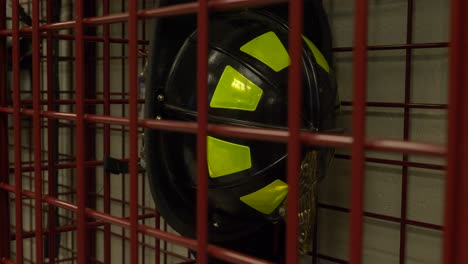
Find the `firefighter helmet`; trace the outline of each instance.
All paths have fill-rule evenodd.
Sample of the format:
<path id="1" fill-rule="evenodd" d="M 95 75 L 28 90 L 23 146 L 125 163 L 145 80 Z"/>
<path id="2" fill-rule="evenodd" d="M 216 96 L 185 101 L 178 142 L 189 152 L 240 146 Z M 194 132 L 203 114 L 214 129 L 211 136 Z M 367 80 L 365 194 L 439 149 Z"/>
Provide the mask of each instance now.
<path id="1" fill-rule="evenodd" d="M 290 62 L 288 50 L 288 26 L 281 11 L 258 9 L 214 14 L 210 17 L 209 32 L 208 75 L 208 119 L 211 123 L 253 127 L 285 129 L 287 125 L 288 69 Z M 209 135 L 207 139 L 208 199 L 208 229 L 210 242 L 232 247 L 249 253 L 249 249 L 262 257 L 272 257 L 271 248 L 274 225 L 280 222 L 282 205 L 288 192 L 285 165 L 287 152 L 285 144 L 238 138 Z M 180 32 L 173 32 L 177 26 L 188 25 L 191 18 L 158 22 L 156 33 L 160 35 L 153 45 L 153 52 L 148 79 L 149 91 L 146 116 L 172 120 L 195 121 L 197 117 L 196 106 L 196 31 L 189 32 L 186 28 Z M 146 161 L 151 188 L 158 208 L 163 216 L 176 231 L 187 236 L 195 237 L 196 193 L 196 136 L 191 134 L 150 130 L 146 134 Z M 302 55 L 303 83 L 301 121 L 303 130 L 314 131 L 327 131 L 335 128 L 337 93 L 329 61 L 329 40 L 318 39 L 325 52 L 321 50 L 307 34 L 312 32 L 305 27 Z M 324 168 L 316 170 L 323 175 L 332 151 L 323 147 L 304 148 L 304 153 L 312 149 L 317 152 L 318 165 Z M 323 34 L 329 38 L 328 27 Z M 171 40 L 163 39 L 164 33 Z"/>

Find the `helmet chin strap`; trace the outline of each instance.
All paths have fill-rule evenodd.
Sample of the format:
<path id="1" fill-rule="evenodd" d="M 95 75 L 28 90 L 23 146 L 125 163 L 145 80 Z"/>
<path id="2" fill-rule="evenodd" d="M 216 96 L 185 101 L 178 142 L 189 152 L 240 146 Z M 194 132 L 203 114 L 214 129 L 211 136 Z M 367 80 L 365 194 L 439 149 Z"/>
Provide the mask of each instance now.
<path id="1" fill-rule="evenodd" d="M 148 54 L 147 50 L 146 52 L 139 50 L 139 55 L 143 56 L 145 60 L 145 63 L 143 68 L 138 77 L 138 98 L 142 100 L 145 99 L 146 89 L 146 74 L 148 66 Z M 142 169 L 146 170 L 146 165 L 144 151 L 144 132 L 143 132 L 139 134 L 140 138 L 139 164 Z M 140 104 L 139 107 L 139 114 L 138 118 L 140 119 L 144 119 L 145 108 L 145 104 Z"/>
<path id="2" fill-rule="evenodd" d="M 318 152 L 315 150 L 306 154 L 301 163 L 301 168 L 299 178 L 299 210 L 298 215 L 299 227 L 298 240 L 299 244 L 298 249 L 298 253 L 302 255 L 306 255 L 310 252 L 313 235 L 313 228 L 316 217 L 317 194 L 318 174 Z M 279 209 L 279 213 L 285 222 L 286 220 L 287 199 L 285 199 Z"/>

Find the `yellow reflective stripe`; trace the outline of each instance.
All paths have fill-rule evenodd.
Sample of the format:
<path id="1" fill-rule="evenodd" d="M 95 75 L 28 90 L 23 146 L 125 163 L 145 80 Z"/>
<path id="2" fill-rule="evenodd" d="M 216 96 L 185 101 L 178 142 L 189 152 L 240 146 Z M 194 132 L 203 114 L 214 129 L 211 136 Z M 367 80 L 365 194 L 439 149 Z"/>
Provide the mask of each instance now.
<path id="1" fill-rule="evenodd" d="M 290 59 L 287 51 L 276 34 L 272 31 L 270 31 L 253 39 L 241 47 L 240 50 L 245 53 L 246 53 L 262 62 L 271 68 L 275 71 L 278 72 L 290 65 Z"/>
<path id="2" fill-rule="evenodd" d="M 248 54 L 262 62 L 277 72 L 289 66 L 290 64 L 290 58 L 287 51 L 276 34 L 272 31 L 270 31 L 253 39 L 241 47 L 240 50 Z M 318 48 L 307 37 L 303 36 L 303 38 L 307 45 L 311 50 L 317 62 L 326 72 L 330 73 L 330 68 L 328 62 Z"/>
<path id="3" fill-rule="evenodd" d="M 252 165 L 251 164 L 250 148 L 247 146 L 236 144 L 226 141 L 221 140 L 213 137 L 207 136 L 207 158 L 209 174 L 210 178 L 215 178 L 227 175 L 249 169 Z"/>
<path id="4" fill-rule="evenodd" d="M 314 45 L 312 41 L 310 41 L 307 37 L 303 36 L 303 38 L 308 46 L 311 50 L 319 66 L 320 66 L 328 73 L 330 72 L 330 68 L 328 62 L 318 48 Z"/>
<path id="5" fill-rule="evenodd" d="M 247 195 L 240 197 L 240 200 L 256 210 L 261 212 L 265 214 L 269 214 L 273 212 L 285 198 L 288 192 L 288 185 L 284 182 L 280 180 L 276 180 L 271 183 L 263 188 L 256 191 Z"/>
<path id="6" fill-rule="evenodd" d="M 222 108 L 251 111 L 255 111 L 263 93 L 263 90 L 252 82 L 236 70 L 230 66 L 226 66 L 218 83 L 210 103 L 210 107 L 215 108 Z"/>

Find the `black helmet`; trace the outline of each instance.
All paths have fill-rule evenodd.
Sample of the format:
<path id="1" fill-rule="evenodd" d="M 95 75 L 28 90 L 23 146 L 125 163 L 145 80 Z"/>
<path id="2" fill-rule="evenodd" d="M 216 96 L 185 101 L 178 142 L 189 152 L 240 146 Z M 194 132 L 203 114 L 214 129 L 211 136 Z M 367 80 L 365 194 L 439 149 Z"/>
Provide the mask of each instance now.
<path id="1" fill-rule="evenodd" d="M 208 119 L 210 123 L 242 126 L 285 129 L 287 124 L 288 67 L 290 63 L 288 51 L 288 30 L 286 9 L 283 5 L 270 8 L 237 11 L 211 14 L 209 27 L 208 80 Z M 285 169 L 287 152 L 285 144 L 227 137 L 207 136 L 208 190 L 208 230 L 210 242 L 267 258 L 277 258 L 271 250 L 275 228 L 282 235 L 281 210 L 288 191 Z M 197 117 L 196 106 L 196 35 L 194 17 L 164 19 L 156 23 L 156 35 L 152 48 L 148 74 L 146 117 L 173 120 L 195 121 Z M 196 226 L 196 135 L 150 130 L 145 132 L 145 153 L 148 175 L 153 196 L 162 215 L 173 228 L 183 235 L 194 237 Z M 330 67 L 330 35 L 322 7 L 313 1 L 304 3 L 305 13 L 302 59 L 303 68 L 302 129 L 310 131 L 329 131 L 335 129 L 337 102 L 337 93 Z M 323 174 L 332 153 L 330 149 L 306 147 L 304 153 L 313 149 L 318 153 L 319 174 Z"/>

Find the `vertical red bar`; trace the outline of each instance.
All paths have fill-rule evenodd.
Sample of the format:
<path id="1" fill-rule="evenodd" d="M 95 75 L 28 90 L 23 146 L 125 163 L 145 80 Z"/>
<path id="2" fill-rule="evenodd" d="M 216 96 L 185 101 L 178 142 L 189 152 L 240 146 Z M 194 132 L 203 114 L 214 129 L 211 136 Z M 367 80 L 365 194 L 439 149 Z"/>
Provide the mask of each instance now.
<path id="1" fill-rule="evenodd" d="M 42 161 L 41 153 L 42 149 L 41 134 L 41 118 L 40 114 L 41 110 L 40 99 L 41 101 L 40 84 L 40 57 L 41 53 L 40 48 L 39 15 L 39 0 L 33 0 L 32 7 L 32 79 L 33 101 L 33 111 L 34 109 L 33 122 L 34 162 L 34 179 L 35 183 L 34 187 L 35 195 L 35 233 L 36 255 L 36 263 L 41 264 L 43 263 L 43 238 L 42 231 L 43 233 L 42 214 L 42 180 L 41 159 Z"/>
<path id="2" fill-rule="evenodd" d="M 97 71 L 96 64 L 97 64 L 96 43 L 88 41 L 84 43 L 84 53 L 83 55 L 85 59 L 84 76 L 85 76 L 84 83 L 84 100 L 96 98 L 96 75 Z M 96 197 L 92 195 L 96 193 L 96 167 L 86 167 L 84 174 L 87 177 L 85 181 L 87 185 L 86 190 L 87 197 L 85 206 L 89 208 L 96 208 Z M 96 159 L 96 125 L 85 125 L 85 135 L 86 141 L 85 156 L 84 161 Z M 88 238 L 87 248 L 88 258 L 96 256 L 96 228 L 89 228 L 87 232 L 87 240 Z M 83 17 L 92 17 L 96 16 L 96 4 L 94 0 L 83 0 Z M 84 109 L 84 113 L 89 114 L 96 114 L 96 104 L 85 104 Z M 83 29 L 83 35 L 96 36 L 96 27 L 88 27 Z"/>
<path id="3" fill-rule="evenodd" d="M 129 136 L 130 154 L 129 164 L 130 186 L 130 263 L 138 263 L 138 181 L 138 99 L 138 62 L 137 58 L 138 54 L 138 25 L 137 8 L 138 10 L 137 0 L 131 0 L 128 7 L 129 9 L 128 32 L 129 42 L 129 106 L 130 110 L 129 121 Z"/>
<path id="4" fill-rule="evenodd" d="M 197 110 L 198 114 L 197 121 L 197 205 L 197 263 L 206 264 L 208 259 L 207 250 L 208 239 L 207 226 L 207 178 L 206 142 L 208 119 L 207 79 L 208 73 L 208 9 L 207 0 L 198 0 L 197 25 Z"/>
<path id="5" fill-rule="evenodd" d="M 48 194 L 53 197 L 56 197 L 56 191 L 55 187 L 57 181 L 56 177 L 57 173 L 56 164 L 56 150 L 57 146 L 54 144 L 58 136 L 56 132 L 57 124 L 57 120 L 53 119 L 47 119 L 47 149 L 48 171 L 47 173 L 48 177 Z M 54 103 L 56 82 L 55 84 L 54 68 L 56 68 L 54 57 L 54 48 L 53 31 L 47 31 L 47 53 L 46 57 L 47 63 L 47 93 L 48 111 L 53 111 L 58 108 Z M 48 207 L 48 227 L 49 231 L 48 236 L 48 255 L 50 264 L 55 264 L 55 256 L 57 255 L 56 248 L 56 214 L 55 216 L 56 208 L 49 204 Z M 47 0 L 46 5 L 46 13 L 47 23 L 53 23 L 53 0 Z"/>
<path id="6" fill-rule="evenodd" d="M 27 125 L 28 127 L 27 131 L 28 137 L 27 136 L 28 155 L 28 163 L 26 164 L 32 164 L 30 163 L 31 161 L 34 169 L 35 164 L 34 163 L 34 149 L 33 145 L 34 135 L 34 121 L 30 120 Z M 27 225 L 31 228 L 33 227 L 33 220 L 35 217 L 35 206 L 32 206 L 28 205 L 29 211 L 27 214 L 30 216 L 28 220 L 29 220 Z M 28 185 L 28 189 L 31 190 L 33 189 L 33 181 L 35 185 L 35 181 L 36 179 L 34 176 L 34 171 L 28 171 L 27 173 Z M 30 245 L 29 246 L 29 256 L 33 256 L 34 252 L 34 246 Z M 33 91 L 31 90 L 30 94 L 33 95 Z M 34 101 L 33 99 L 33 103 L 32 107 L 34 107 Z M 25 261 L 32 260 L 30 259 L 26 259 Z M 23 162 L 22 167 L 24 168 L 24 164 Z M 32 74 L 32 69 L 31 71 L 31 76 Z M 23 173 L 23 177 L 25 176 Z M 24 235 L 23 233 L 23 237 L 24 239 Z M 36 193 L 33 194 L 36 195 Z M 25 171 L 24 169 L 22 170 Z"/>
<path id="7" fill-rule="evenodd" d="M 407 207 L 408 185 L 408 166 L 402 166 L 401 202 L 400 217 L 402 220 L 400 224 L 400 243 L 399 264 L 405 264 L 406 248 L 406 225 Z M 405 95 L 404 102 L 405 106 L 404 111 L 404 123 L 403 140 L 409 140 L 410 134 L 410 109 L 408 106 L 411 102 L 411 86 L 412 66 L 411 68 L 412 60 L 412 49 L 407 48 L 406 51 L 405 74 Z M 407 0 L 407 11 L 406 44 L 412 44 L 413 24 L 413 10 L 414 0 Z M 403 154 L 403 162 L 408 162 L 408 154 Z"/>
<path id="8" fill-rule="evenodd" d="M 468 137 L 467 139 L 468 131 L 468 122 L 462 122 L 463 126 L 460 141 L 460 146 L 462 155 L 460 160 L 461 171 L 459 174 L 459 182 L 455 185 L 459 185 L 458 195 L 459 195 L 457 207 L 457 235 L 456 239 L 457 247 L 456 260 L 458 264 L 468 263 L 468 207 L 466 203 L 468 200 Z M 459 95 L 462 99 L 463 112 L 463 116 L 461 120 L 468 120 L 468 71 L 468 53 L 467 49 L 468 45 L 468 2 L 463 0 L 462 15 L 463 20 L 460 25 L 462 25 L 462 47 L 464 47 L 462 57 L 463 65 L 460 67 L 463 73 L 463 81 L 461 85 Z"/>
<path id="9" fill-rule="evenodd" d="M 126 56 L 125 45 L 121 45 L 121 99 L 125 99 L 126 95 L 125 94 L 126 84 L 125 86 L 126 80 Z M 121 174 L 121 194 L 122 198 L 121 203 L 121 209 L 122 217 L 127 217 L 126 212 L 126 185 L 127 187 L 126 178 L 126 174 Z M 126 137 L 125 126 L 121 126 L 121 150 L 122 158 L 126 158 L 126 149 L 125 142 L 127 142 Z M 125 228 L 121 228 L 121 242 L 124 246 L 126 242 L 126 232 Z M 125 30 L 125 23 L 121 23 L 121 38 L 126 38 Z M 121 116 L 124 117 L 125 115 L 125 107 L 126 105 L 124 101 L 121 105 Z M 121 258 L 123 263 L 126 263 L 126 250 L 122 250 Z M 121 0 L 121 12 L 125 12 L 125 3 L 128 1 Z"/>
<path id="10" fill-rule="evenodd" d="M 142 210 L 145 215 L 146 211 L 146 198 L 145 200 L 146 194 L 146 190 L 145 186 L 147 186 L 146 179 L 146 177 L 143 177 L 141 184 L 142 196 L 141 194 L 142 206 Z M 145 259 L 146 251 L 146 235 L 143 235 L 142 238 L 142 264 L 145 264 L 146 258 Z M 142 20 L 141 27 L 142 40 L 146 41 L 146 20 Z M 143 60 L 141 60 L 141 66 L 143 70 L 143 74 L 145 74 L 145 66 L 147 62 L 147 58 L 143 55 Z M 141 92 L 140 85 L 140 81 L 139 79 L 138 88 L 138 97 L 139 99 L 144 98 L 145 95 L 140 93 Z M 142 1 L 142 9 L 146 9 L 146 1 Z M 146 225 L 146 222 L 144 218 L 143 223 L 143 225 Z M 140 108 L 140 113 L 143 109 L 144 112 L 144 108 Z M 146 48 L 146 45 L 142 47 Z M 138 78 L 142 77 L 140 76 L 140 74 Z M 145 118 L 140 116 L 139 116 L 141 118 Z M 157 253 L 156 250 L 155 253 Z"/>
<path id="11" fill-rule="evenodd" d="M 103 31 L 104 35 L 103 52 L 103 77 L 104 103 L 103 110 L 105 116 L 110 116 L 110 39 L 110 28 L 109 24 L 105 24 Z M 110 224 L 105 224 L 104 229 L 104 263 L 107 264 L 111 263 L 111 254 L 110 250 L 111 246 L 111 235 Z M 110 175 L 107 171 L 104 174 L 104 212 L 110 214 L 110 192 L 111 188 L 110 179 Z M 110 156 L 110 124 L 104 124 L 103 143 L 104 141 L 104 157 Z M 108 15 L 110 11 L 109 0 L 103 0 L 103 15 Z"/>
<path id="12" fill-rule="evenodd" d="M 0 208 L 2 208 L 2 217 L 0 217 L 0 237 L 5 238 L 10 237 L 10 210 L 9 195 L 8 191 L 1 189 L 0 192 Z M 8 147 L 0 147 L 0 182 L 7 183 L 9 176 L 9 162 Z M 0 106 L 7 106 L 7 81 L 6 83 L 7 70 L 6 63 L 0 63 Z M 0 146 L 8 146 L 8 119 L 6 114 L 0 114 Z M 0 239 L 0 260 L 4 257 L 9 258 L 10 256 L 10 239 Z M 0 0 L 0 29 L 6 28 L 6 0 Z M 6 37 L 0 37 L 0 62 L 4 62 L 7 61 L 6 54 Z"/>
<path id="13" fill-rule="evenodd" d="M 464 0 L 451 0 L 451 24 L 450 55 L 450 80 L 448 118 L 448 142 L 447 171 L 445 195 L 444 255 L 443 258 L 445 264 L 461 264 L 468 263 L 468 227 L 466 223 L 468 222 L 468 209 L 466 205 L 468 198 L 468 140 L 466 136 L 468 132 L 468 124 L 466 121 L 468 117 L 468 106 L 466 103 L 468 99 L 468 54 L 466 48 L 468 45 L 468 34 L 466 26 L 468 22 L 468 3 Z"/>
<path id="14" fill-rule="evenodd" d="M 362 260 L 363 222 L 364 172 L 364 151 L 365 129 L 365 108 L 366 96 L 367 74 L 367 23 L 368 9 L 367 0 L 355 0 L 355 18 L 354 39 L 355 43 L 354 54 L 354 83 L 352 123 L 352 129 L 353 137 L 351 165 L 352 172 L 351 179 L 351 199 L 350 222 L 350 237 L 349 241 L 350 247 L 350 264 L 360 264 Z"/>
<path id="15" fill-rule="evenodd" d="M 83 35 L 84 31 L 83 24 L 83 0 L 76 0 L 74 5 L 75 19 L 75 82 L 76 90 L 75 94 L 76 98 L 76 139 L 75 143 L 76 147 L 76 156 L 77 166 L 76 168 L 77 182 L 76 186 L 77 190 L 77 237 L 78 259 L 78 264 L 84 264 L 88 263 L 87 230 L 85 210 L 86 208 L 86 200 L 87 194 L 86 190 L 85 159 L 85 127 L 84 112 L 85 106 L 84 97 L 85 99 L 84 82 L 85 77 L 84 70 L 84 40 Z"/>
<path id="16" fill-rule="evenodd" d="M 168 256 L 167 252 L 168 248 L 168 244 L 167 240 L 164 240 L 163 244 L 163 248 L 164 252 L 165 252 L 163 256 L 163 260 L 164 264 L 167 264 L 168 263 L 167 259 L 168 261 Z M 168 230 L 168 226 L 166 221 L 164 221 L 163 231 L 164 230 L 166 233 Z"/>
<path id="17" fill-rule="evenodd" d="M 146 214 L 145 197 L 146 193 L 145 192 L 145 183 L 146 185 L 145 177 L 143 177 L 143 178 L 141 181 L 141 185 L 140 187 L 142 191 L 141 192 L 142 205 L 141 206 L 142 210 L 142 214 Z M 145 256 L 146 254 L 146 250 L 147 246 L 146 241 L 146 235 L 142 235 L 142 242 L 141 240 L 142 248 L 142 258 L 141 263 L 144 264 L 145 264 L 146 260 Z M 146 219 L 145 217 L 142 221 L 142 224 L 145 225 L 146 223 Z"/>
<path id="18" fill-rule="evenodd" d="M 303 0 L 290 1 L 289 8 L 289 22 L 290 26 L 289 39 L 289 51 L 291 58 L 291 65 L 289 69 L 288 88 L 289 86 L 288 97 L 288 126 L 289 130 L 288 149 L 288 166 L 287 179 L 288 185 L 287 208 L 286 247 L 286 263 L 298 263 L 298 182 L 300 158 L 300 129 L 301 125 L 300 118 L 301 107 L 302 81 L 302 40 L 301 36 L 302 32 L 303 16 Z"/>
<path id="19" fill-rule="evenodd" d="M 160 264 L 161 253 L 160 244 L 160 239 L 156 238 L 155 239 L 155 264 Z M 160 230 L 161 226 L 161 218 L 159 213 L 156 208 L 155 213 L 155 228 L 159 230 Z"/>
<path id="20" fill-rule="evenodd" d="M 13 115 L 14 141 L 14 156 L 15 178 L 15 210 L 16 254 L 16 263 L 23 263 L 23 246 L 22 233 L 23 229 L 22 206 L 22 182 L 21 159 L 21 134 L 20 95 L 20 55 L 19 24 L 19 1 L 12 1 L 12 58 L 13 80 L 13 106 L 14 110 Z"/>

